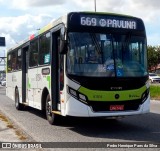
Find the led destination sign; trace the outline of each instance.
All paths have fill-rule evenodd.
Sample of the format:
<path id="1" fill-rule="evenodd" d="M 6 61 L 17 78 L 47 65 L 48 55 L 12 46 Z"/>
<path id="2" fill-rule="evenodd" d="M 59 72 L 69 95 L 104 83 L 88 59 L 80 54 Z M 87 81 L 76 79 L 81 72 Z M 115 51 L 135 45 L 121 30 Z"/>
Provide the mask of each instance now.
<path id="1" fill-rule="evenodd" d="M 118 19 L 116 18 L 102 18 L 94 16 L 95 17 L 87 16 L 81 16 L 80 19 L 80 24 L 83 26 L 92 26 L 103 27 L 116 28 L 131 29 L 137 29 L 137 25 L 136 21 L 123 18 Z"/>
<path id="2" fill-rule="evenodd" d="M 120 15 L 116 14 L 104 13 L 99 13 L 81 12 L 72 12 L 68 14 L 68 16 L 67 27 L 69 32 L 77 31 L 96 32 L 105 32 L 106 32 L 107 29 L 107 32 L 118 31 L 124 32 L 128 30 L 136 32 L 137 32 L 138 35 L 140 32 L 145 35 L 145 29 L 144 24 L 142 19 L 136 17 L 130 16 Z"/>

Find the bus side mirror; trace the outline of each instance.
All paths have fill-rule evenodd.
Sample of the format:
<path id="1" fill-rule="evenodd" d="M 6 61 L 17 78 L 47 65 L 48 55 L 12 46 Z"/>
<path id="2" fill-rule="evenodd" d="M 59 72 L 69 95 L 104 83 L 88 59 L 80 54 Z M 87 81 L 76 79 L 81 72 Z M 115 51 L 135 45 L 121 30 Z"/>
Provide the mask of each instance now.
<path id="1" fill-rule="evenodd" d="M 66 54 L 67 52 L 67 41 L 65 39 L 65 29 L 64 25 L 61 29 L 60 34 L 60 39 L 59 43 L 60 47 L 60 54 Z"/>

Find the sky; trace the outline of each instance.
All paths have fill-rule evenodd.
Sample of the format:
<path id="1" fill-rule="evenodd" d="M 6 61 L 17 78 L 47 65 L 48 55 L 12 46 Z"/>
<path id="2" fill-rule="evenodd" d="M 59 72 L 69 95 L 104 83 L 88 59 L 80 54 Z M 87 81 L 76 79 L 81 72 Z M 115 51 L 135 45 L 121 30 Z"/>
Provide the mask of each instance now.
<path id="1" fill-rule="evenodd" d="M 94 4 L 94 0 L 0 0 L 0 37 L 6 37 L 6 47 L 0 47 L 0 57 L 3 57 L 6 50 L 21 41 L 25 39 L 30 35 L 34 33 L 39 29 L 46 25 L 50 22 L 59 17 L 64 15 L 69 12 L 74 11 L 94 11 L 95 7 Z M 160 43 L 160 8 L 159 10 L 160 4 L 160 0 L 96 0 L 96 6 L 97 12 L 110 12 L 131 15 L 137 17 L 142 18 L 145 24 L 147 36 L 147 41 L 148 45 L 158 46 Z"/>

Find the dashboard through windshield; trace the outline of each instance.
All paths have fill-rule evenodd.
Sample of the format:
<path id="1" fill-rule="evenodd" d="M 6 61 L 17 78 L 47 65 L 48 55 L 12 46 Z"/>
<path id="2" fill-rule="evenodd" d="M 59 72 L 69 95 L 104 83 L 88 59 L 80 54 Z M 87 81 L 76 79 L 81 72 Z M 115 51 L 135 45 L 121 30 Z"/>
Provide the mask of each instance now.
<path id="1" fill-rule="evenodd" d="M 76 75 L 81 76 L 106 77 L 141 77 L 147 75 L 147 59 L 146 42 L 146 38 L 141 36 L 134 35 L 128 34 L 120 34 L 90 33 L 71 32 L 68 34 L 69 44 L 69 49 L 67 55 L 67 70 L 68 74 Z"/>

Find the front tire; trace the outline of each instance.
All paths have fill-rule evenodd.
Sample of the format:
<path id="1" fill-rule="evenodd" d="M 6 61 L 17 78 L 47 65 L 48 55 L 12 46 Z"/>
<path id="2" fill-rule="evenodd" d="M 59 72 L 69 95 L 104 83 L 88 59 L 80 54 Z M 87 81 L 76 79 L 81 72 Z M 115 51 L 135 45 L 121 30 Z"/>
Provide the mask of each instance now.
<path id="1" fill-rule="evenodd" d="M 24 107 L 21 103 L 20 105 L 19 98 L 19 92 L 17 88 L 16 87 L 15 94 L 15 106 L 17 110 L 23 110 Z"/>
<path id="2" fill-rule="evenodd" d="M 50 98 L 50 96 L 48 93 L 46 100 L 46 117 L 48 121 L 51 125 L 53 125 L 57 124 L 58 119 L 58 115 L 53 113 L 52 110 L 52 102 Z"/>

